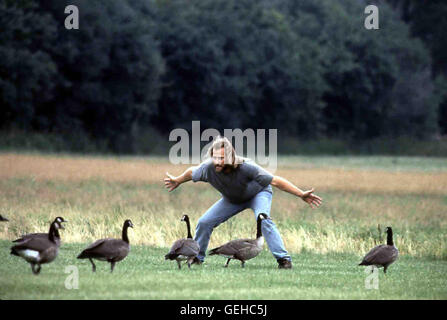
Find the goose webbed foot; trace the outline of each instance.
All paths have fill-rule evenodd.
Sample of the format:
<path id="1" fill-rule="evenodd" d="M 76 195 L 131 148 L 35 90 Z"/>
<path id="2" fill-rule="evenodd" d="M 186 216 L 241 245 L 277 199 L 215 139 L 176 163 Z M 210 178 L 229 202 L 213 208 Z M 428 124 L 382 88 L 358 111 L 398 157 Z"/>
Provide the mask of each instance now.
<path id="1" fill-rule="evenodd" d="M 231 260 L 231 258 L 229 258 L 224 266 L 226 269 L 228 267 L 229 263 Z"/>
<path id="2" fill-rule="evenodd" d="M 111 274 L 113 272 L 115 265 L 115 261 L 111 261 Z"/>

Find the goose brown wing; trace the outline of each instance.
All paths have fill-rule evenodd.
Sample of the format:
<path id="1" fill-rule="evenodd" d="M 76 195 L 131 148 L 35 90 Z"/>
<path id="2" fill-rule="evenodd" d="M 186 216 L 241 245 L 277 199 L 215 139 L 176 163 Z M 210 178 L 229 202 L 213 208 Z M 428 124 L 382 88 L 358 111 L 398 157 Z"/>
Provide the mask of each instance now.
<path id="1" fill-rule="evenodd" d="M 30 233 L 32 234 L 27 234 L 20 236 L 22 237 L 15 240 L 13 240 L 13 242 L 18 243 L 23 242 L 32 238 L 48 238 L 48 233 Z"/>
<path id="2" fill-rule="evenodd" d="M 185 239 L 185 240 L 182 244 L 182 246 L 176 249 L 175 253 L 180 255 L 189 256 L 194 256 L 198 255 L 199 251 L 199 246 L 197 242 L 191 239 Z"/>
<path id="3" fill-rule="evenodd" d="M 182 247 L 184 242 L 187 239 L 180 239 L 176 241 L 175 241 L 172 246 L 168 254 L 176 254 L 176 250 L 177 251 Z"/>
<path id="4" fill-rule="evenodd" d="M 96 244 L 94 243 L 91 248 L 86 249 L 88 254 L 93 255 L 100 257 L 104 257 L 110 259 L 127 256 L 129 249 L 129 244 L 121 239 L 102 239 L 98 240 Z"/>
<path id="5" fill-rule="evenodd" d="M 22 235 L 22 237 L 12 241 L 12 242 L 17 243 L 19 244 L 17 245 L 23 244 L 31 239 L 33 237 L 28 237 L 24 235 L 23 237 Z"/>
<path id="6" fill-rule="evenodd" d="M 86 248 L 82 251 L 85 252 L 89 252 L 102 245 L 105 241 L 110 240 L 112 239 L 100 239 L 98 240 L 97 240 L 91 244 Z"/>
<path id="7" fill-rule="evenodd" d="M 28 238 L 14 246 L 13 247 L 14 250 L 27 250 L 25 249 L 34 250 L 40 252 L 44 251 L 50 247 L 54 246 L 55 243 L 51 242 L 47 237 L 37 237 L 35 238 Z"/>
<path id="8" fill-rule="evenodd" d="M 378 250 L 374 257 L 374 263 L 382 265 L 387 265 L 393 262 L 397 259 L 398 253 L 397 249 L 393 246 L 386 245 L 379 250 Z"/>
<path id="9" fill-rule="evenodd" d="M 229 244 L 232 247 L 236 250 L 243 250 L 248 249 L 254 246 L 256 241 L 252 239 L 242 239 L 238 240 L 230 241 Z"/>
<path id="10" fill-rule="evenodd" d="M 362 264 L 373 264 L 374 262 L 374 258 L 378 251 L 380 251 L 380 247 L 381 248 L 385 245 L 380 245 L 373 248 L 366 254 L 361 263 Z"/>
<path id="11" fill-rule="evenodd" d="M 176 241 L 175 241 L 170 250 L 168 254 L 168 255 L 173 254 L 177 255 L 194 256 L 198 254 L 200 249 L 198 243 L 195 241 L 191 239 L 180 239 Z"/>
<path id="12" fill-rule="evenodd" d="M 246 250 L 250 248 L 254 245 L 254 240 L 250 239 L 240 239 L 236 240 L 233 240 L 213 250 L 215 253 L 223 255 L 228 255 L 228 256 L 236 254 L 242 250 Z"/>
<path id="13" fill-rule="evenodd" d="M 383 245 L 379 245 L 371 250 L 365 257 L 362 262 L 363 263 L 365 262 L 372 265 L 385 265 L 395 261 L 397 259 L 398 253 L 397 249 L 393 246 Z"/>

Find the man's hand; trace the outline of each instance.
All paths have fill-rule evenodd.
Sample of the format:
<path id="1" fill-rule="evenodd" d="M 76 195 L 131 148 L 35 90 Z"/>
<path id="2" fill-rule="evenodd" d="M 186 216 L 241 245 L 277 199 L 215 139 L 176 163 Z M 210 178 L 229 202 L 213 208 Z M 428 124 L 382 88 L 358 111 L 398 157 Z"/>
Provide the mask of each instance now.
<path id="1" fill-rule="evenodd" d="M 312 190 L 303 191 L 294 185 L 289 181 L 283 178 L 278 176 L 274 176 L 272 180 L 271 185 L 272 185 L 282 190 L 302 198 L 302 200 L 309 204 L 312 208 L 316 208 L 320 206 L 322 202 L 322 198 L 314 194 L 313 195 L 314 188 L 310 189 Z"/>
<path id="2" fill-rule="evenodd" d="M 304 191 L 302 196 L 302 200 L 309 204 L 311 207 L 312 208 L 317 208 L 322 203 L 322 199 L 318 196 L 313 194 L 314 188 L 313 188 L 310 190 Z"/>
<path id="3" fill-rule="evenodd" d="M 171 175 L 167 172 L 166 173 L 167 178 L 164 178 L 164 182 L 165 186 L 168 190 L 170 192 L 178 187 L 180 184 L 176 179 L 175 177 Z"/>
<path id="4" fill-rule="evenodd" d="M 184 173 L 177 177 L 175 177 L 166 172 L 166 178 L 164 178 L 164 182 L 165 186 L 168 190 L 170 192 L 175 189 L 181 184 L 188 181 L 192 180 L 192 169 L 195 167 L 189 167 Z"/>

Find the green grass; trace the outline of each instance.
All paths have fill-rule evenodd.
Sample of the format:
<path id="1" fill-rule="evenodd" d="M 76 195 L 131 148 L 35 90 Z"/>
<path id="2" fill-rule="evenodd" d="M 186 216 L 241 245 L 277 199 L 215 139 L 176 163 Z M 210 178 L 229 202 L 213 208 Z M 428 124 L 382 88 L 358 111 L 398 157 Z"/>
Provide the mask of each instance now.
<path id="1" fill-rule="evenodd" d="M 275 300 L 308 299 L 447 299 L 447 263 L 440 261 L 403 256 L 389 268 L 387 275 L 379 271 L 379 290 L 365 289 L 365 280 L 367 276 L 364 268 L 357 265 L 362 256 L 350 254 L 330 254 L 322 255 L 309 252 L 292 255 L 294 266 L 293 270 L 279 270 L 275 260 L 266 249 L 256 258 L 247 262 L 243 270 L 237 261 L 231 261 L 229 268 L 223 268 L 226 259 L 219 257 L 209 257 L 203 266 L 194 265 L 190 271 L 186 266 L 179 271 L 175 262 L 164 260 L 164 255 L 169 249 L 144 246 L 133 246 L 128 257 L 116 265 L 114 273 L 110 273 L 110 264 L 103 262 L 97 262 L 97 273 L 92 273 L 89 260 L 77 260 L 76 255 L 84 248 L 85 244 L 63 244 L 58 257 L 53 263 L 42 266 L 41 274 L 37 276 L 32 274 L 28 263 L 18 257 L 9 255 L 10 241 L 0 241 L 0 299 L 271 299 Z M 67 290 L 64 282 L 69 274 L 63 273 L 70 264 L 79 268 L 79 289 Z"/>
<path id="2" fill-rule="evenodd" d="M 0 179 L 0 212 L 11 220 L 6 224 L 0 225 L 0 238 L 11 240 L 25 233 L 47 232 L 49 224 L 56 216 L 61 216 L 70 221 L 62 232 L 63 242 L 80 243 L 106 237 L 120 235 L 123 221 L 130 218 L 136 226 L 130 232 L 131 243 L 162 247 L 166 247 L 185 233 L 185 225 L 179 219 L 184 212 L 189 213 L 194 229 L 199 217 L 220 197 L 211 187 L 193 184 L 179 188 L 175 193 L 168 193 L 158 184 L 125 183 L 91 180 L 68 182 L 54 180 L 36 181 L 30 178 Z M 324 205 L 314 211 L 285 192 L 275 191 L 271 215 L 278 227 L 288 250 L 293 253 L 299 253 L 304 250 L 325 253 L 331 252 L 348 253 L 364 252 L 373 246 L 385 241 L 384 229 L 388 224 L 393 227 L 396 244 L 402 253 L 417 257 L 447 260 L 447 228 L 445 216 L 447 205 L 447 197 L 442 195 L 420 195 L 347 192 L 342 190 L 323 192 Z M 252 210 L 246 210 L 219 226 L 213 233 L 210 246 L 215 246 L 232 239 L 254 235 L 255 227 Z M 381 224 L 382 234 L 377 229 Z"/>
<path id="3" fill-rule="evenodd" d="M 31 157 L 0 155 L 1 174 L 0 185 L 0 213 L 11 220 L 7 223 L 0 223 L 0 299 L 447 299 L 447 191 L 447 160 L 437 158 L 385 157 L 280 157 L 278 171 L 298 186 L 304 188 L 314 186 L 325 200 L 320 208 L 312 210 L 299 199 L 275 189 L 271 214 L 294 261 L 294 270 L 278 270 L 276 262 L 266 246 L 259 257 L 247 262 L 245 270 L 233 261 L 228 269 L 223 268 L 225 258 L 210 256 L 204 265 L 178 271 L 175 261 L 164 261 L 163 257 L 174 240 L 185 236 L 185 225 L 179 220 L 183 213 L 189 213 L 194 229 L 199 218 L 219 197 L 218 192 L 205 184 L 187 184 L 169 194 L 163 187 L 162 181 L 165 170 L 178 175 L 182 168 L 167 164 L 163 157 L 96 157 L 41 155 Z M 43 267 L 40 276 L 34 276 L 25 261 L 9 254 L 10 241 L 24 233 L 47 232 L 50 223 L 57 215 L 69 220 L 61 234 L 63 245 L 56 261 Z M 98 271 L 93 275 L 89 261 L 76 259 L 77 254 L 90 242 L 99 238 L 120 236 L 123 221 L 130 218 L 136 226 L 128 232 L 133 251 L 126 260 L 117 264 L 115 272 L 111 275 L 109 264 L 97 262 Z M 389 275 L 379 274 L 379 290 L 365 290 L 365 269 L 356 265 L 370 248 L 385 241 L 385 234 L 378 231 L 378 223 L 383 229 L 390 224 L 393 228 L 395 242 L 402 256 L 389 269 Z M 245 210 L 214 230 L 209 247 L 219 245 L 231 239 L 254 236 L 255 226 L 252 210 Z M 68 265 L 76 265 L 80 271 L 79 290 L 67 290 L 64 285 L 67 275 L 63 272 Z"/>

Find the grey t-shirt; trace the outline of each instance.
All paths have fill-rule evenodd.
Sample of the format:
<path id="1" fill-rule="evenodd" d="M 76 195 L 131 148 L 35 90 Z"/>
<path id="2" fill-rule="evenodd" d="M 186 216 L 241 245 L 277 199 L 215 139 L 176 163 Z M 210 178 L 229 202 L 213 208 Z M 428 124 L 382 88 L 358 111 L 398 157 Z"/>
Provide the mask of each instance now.
<path id="1" fill-rule="evenodd" d="M 211 159 L 209 159 L 193 169 L 192 174 L 192 179 L 194 182 L 201 181 L 210 183 L 211 185 L 221 193 L 224 198 L 233 203 L 239 204 L 247 201 L 254 197 L 258 193 L 263 190 L 272 192 L 272 188 L 270 184 L 274 176 L 248 158 L 234 170 L 229 173 L 217 172 L 216 171 Z"/>

